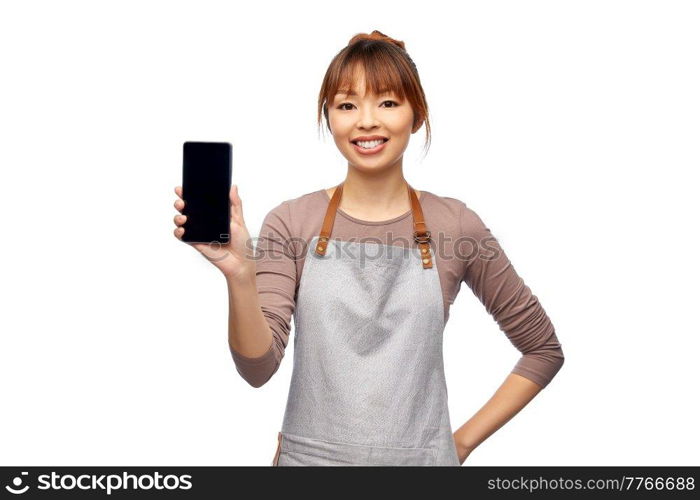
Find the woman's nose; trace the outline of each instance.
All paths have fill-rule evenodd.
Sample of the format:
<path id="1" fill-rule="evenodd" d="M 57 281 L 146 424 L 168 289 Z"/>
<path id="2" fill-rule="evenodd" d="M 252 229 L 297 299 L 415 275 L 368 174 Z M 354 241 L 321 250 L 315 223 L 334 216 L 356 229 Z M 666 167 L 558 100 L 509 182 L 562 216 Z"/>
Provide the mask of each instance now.
<path id="1" fill-rule="evenodd" d="M 374 111 L 371 106 L 365 106 L 360 111 L 360 117 L 358 125 L 364 128 L 370 128 L 377 124 L 377 118 Z"/>

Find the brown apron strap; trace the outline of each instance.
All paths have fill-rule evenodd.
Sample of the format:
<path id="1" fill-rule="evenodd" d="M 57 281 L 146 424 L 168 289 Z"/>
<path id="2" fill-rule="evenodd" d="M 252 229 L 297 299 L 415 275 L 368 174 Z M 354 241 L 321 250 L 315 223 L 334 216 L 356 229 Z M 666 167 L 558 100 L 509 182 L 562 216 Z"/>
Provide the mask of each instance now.
<path id="1" fill-rule="evenodd" d="M 283 437 L 281 432 L 278 432 L 278 442 L 275 454 L 273 458 L 272 465 L 273 466 L 278 466 L 281 450 L 282 441 Z"/>
<path id="2" fill-rule="evenodd" d="M 337 209 L 340 202 L 342 192 L 343 182 L 337 186 L 329 203 L 319 237 L 318 243 L 316 249 L 316 254 L 323 256 L 326 252 L 328 241 L 330 237 Z"/>
<path id="3" fill-rule="evenodd" d="M 421 205 L 415 190 L 407 183 L 406 183 L 412 210 L 413 223 L 414 231 L 413 236 L 420 249 L 423 268 L 432 268 L 432 258 L 429 250 L 430 232 L 427 230 Z M 315 251 L 317 255 L 323 256 L 326 252 L 328 241 L 330 237 L 337 210 L 341 199 L 343 183 L 340 183 L 336 188 L 329 202 Z"/>
<path id="4" fill-rule="evenodd" d="M 414 239 L 418 244 L 421 254 L 423 268 L 432 268 L 432 260 L 429 248 L 429 243 L 431 238 L 430 231 L 427 230 L 421 205 L 415 190 L 408 184 L 410 198 L 411 198 L 414 233 L 413 232 Z"/>

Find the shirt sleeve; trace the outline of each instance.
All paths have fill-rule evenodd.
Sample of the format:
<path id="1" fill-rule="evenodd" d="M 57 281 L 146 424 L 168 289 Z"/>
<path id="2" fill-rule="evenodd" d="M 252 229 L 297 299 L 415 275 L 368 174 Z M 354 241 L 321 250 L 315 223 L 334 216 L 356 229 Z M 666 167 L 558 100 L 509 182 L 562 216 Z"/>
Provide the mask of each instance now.
<path id="1" fill-rule="evenodd" d="M 554 327 L 538 299 L 517 273 L 498 241 L 481 219 L 472 209 L 463 204 L 461 215 L 462 240 L 464 244 L 460 250 L 465 261 L 465 271 L 462 279 L 482 303 L 514 346 L 523 354 L 512 371 L 535 382 L 545 388 L 564 364 L 563 350 L 557 338 Z"/>
<path id="2" fill-rule="evenodd" d="M 292 249 L 292 237 L 290 229 L 290 212 L 288 202 L 283 202 L 268 213 L 264 219 L 256 246 L 256 285 L 262 312 L 271 330 L 272 342 L 269 350 L 261 356 L 254 358 L 244 356 L 231 348 L 231 353 L 238 373 L 253 387 L 259 387 L 266 383 L 279 368 L 289 339 L 291 327 L 291 319 L 295 306 L 295 295 L 297 276 L 295 253 Z"/>

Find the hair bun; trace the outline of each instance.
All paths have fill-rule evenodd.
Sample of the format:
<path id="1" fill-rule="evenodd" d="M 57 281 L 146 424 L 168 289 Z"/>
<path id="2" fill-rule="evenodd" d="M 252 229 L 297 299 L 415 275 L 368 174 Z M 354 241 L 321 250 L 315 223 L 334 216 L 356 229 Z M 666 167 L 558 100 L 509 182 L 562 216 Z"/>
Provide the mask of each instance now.
<path id="1" fill-rule="evenodd" d="M 348 43 L 350 45 L 362 40 L 377 40 L 387 42 L 397 46 L 405 51 L 405 45 L 403 41 L 397 40 L 386 35 L 377 30 L 373 30 L 370 34 L 364 33 L 360 33 L 352 37 Z"/>

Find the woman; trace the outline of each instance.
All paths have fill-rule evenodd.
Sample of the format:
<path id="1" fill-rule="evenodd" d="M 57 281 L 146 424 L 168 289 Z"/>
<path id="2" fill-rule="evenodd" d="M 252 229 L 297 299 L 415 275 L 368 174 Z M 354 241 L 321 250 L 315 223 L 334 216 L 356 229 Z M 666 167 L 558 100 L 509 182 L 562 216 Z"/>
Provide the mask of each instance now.
<path id="1" fill-rule="evenodd" d="M 254 387 L 260 387 L 277 371 L 289 340 L 291 315 L 295 317 L 294 362 L 288 401 L 272 465 L 461 465 L 472 450 L 525 406 L 556 374 L 565 360 L 553 327 L 540 303 L 521 279 L 481 218 L 460 200 L 413 189 L 404 178 L 401 162 L 410 137 L 425 124 L 428 144 L 430 136 L 427 105 L 415 65 L 406 52 L 404 44 L 377 31 L 353 37 L 330 63 L 319 94 L 318 123 L 323 115 L 340 153 L 349 161 L 345 180 L 333 188 L 321 189 L 281 203 L 265 216 L 255 256 L 245 243 L 249 240 L 237 186 L 231 187 L 231 242 L 220 250 L 192 244 L 226 275 L 230 299 L 229 346 L 239 374 Z M 449 417 L 442 351 L 443 330 L 462 281 L 468 284 L 523 356 L 493 398 L 472 418 L 453 433 Z M 182 238 L 186 216 L 175 216 L 175 237 Z M 185 201 L 177 199 L 174 207 L 181 212 Z"/>

